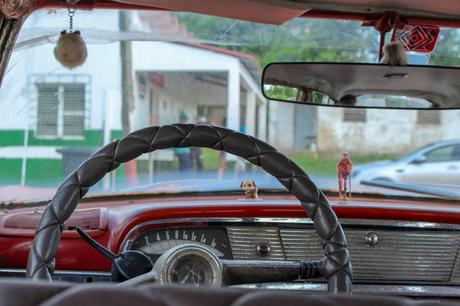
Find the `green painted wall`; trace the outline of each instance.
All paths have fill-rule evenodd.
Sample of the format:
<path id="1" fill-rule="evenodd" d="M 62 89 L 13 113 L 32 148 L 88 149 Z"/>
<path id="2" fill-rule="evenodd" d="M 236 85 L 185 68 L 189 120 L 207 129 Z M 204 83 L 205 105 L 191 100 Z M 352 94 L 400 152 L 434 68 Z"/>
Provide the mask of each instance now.
<path id="1" fill-rule="evenodd" d="M 5 131 L 0 131 L 0 147 L 9 146 L 22 146 L 24 142 L 23 135 L 24 137 L 24 131 L 16 130 L 3 130 Z"/>
<path id="2" fill-rule="evenodd" d="M 35 137 L 34 131 L 29 131 L 29 146 L 61 146 L 65 147 L 74 146 L 97 147 L 101 146 L 103 142 L 103 131 L 99 130 L 86 130 L 84 138 L 80 140 L 52 139 L 43 139 Z M 0 147 L 5 146 L 22 146 L 24 142 L 24 130 L 2 130 L 0 133 Z M 121 130 L 112 130 L 112 139 L 119 139 L 122 135 Z"/>
<path id="3" fill-rule="evenodd" d="M 57 186 L 64 178 L 63 164 L 62 159 L 51 159 L 35 158 L 27 160 L 26 177 L 26 185 L 35 186 Z M 33 130 L 29 132 L 29 145 L 32 150 L 34 146 L 76 147 L 91 147 L 98 148 L 102 146 L 103 138 L 103 133 L 99 130 L 86 130 L 84 139 L 78 140 L 61 140 L 57 139 L 51 140 L 35 138 Z M 5 185 L 20 184 L 21 178 L 22 161 L 21 152 L 18 152 L 18 158 L 0 158 L 0 185 Z M 23 146 L 24 138 L 24 131 L 18 130 L 4 130 L 0 132 L 0 147 L 13 146 Z M 123 132 L 116 130 L 112 132 L 112 138 L 117 139 L 121 138 Z M 124 173 L 124 168 L 122 165 L 117 171 L 117 177 L 122 177 Z"/>
<path id="4" fill-rule="evenodd" d="M 20 184 L 21 170 L 21 160 L 19 159 L 0 159 L 0 185 Z"/>
<path id="5" fill-rule="evenodd" d="M 56 187 L 64 180 L 63 165 L 62 160 L 58 159 L 32 159 L 27 160 L 26 177 L 26 185 L 30 186 L 45 187 Z M 17 185 L 21 183 L 22 159 L 0 159 L 0 185 Z M 124 171 L 124 167 L 123 165 L 116 169 L 116 174 L 118 178 L 118 184 L 123 184 Z"/>
<path id="6" fill-rule="evenodd" d="M 48 185 L 59 182 L 63 177 L 62 161 L 57 159 L 31 159 L 27 161 L 26 174 L 27 172 L 26 181 L 26 185 L 33 185 L 37 186 L 42 185 Z M 20 184 L 21 179 L 22 159 L 0 159 L 0 184 Z"/>

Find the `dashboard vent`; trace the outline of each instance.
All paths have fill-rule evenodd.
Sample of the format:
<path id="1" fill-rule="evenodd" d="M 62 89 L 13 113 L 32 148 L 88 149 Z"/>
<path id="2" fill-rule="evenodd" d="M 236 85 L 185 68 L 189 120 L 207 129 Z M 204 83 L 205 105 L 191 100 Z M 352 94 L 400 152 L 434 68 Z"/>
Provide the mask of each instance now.
<path id="1" fill-rule="evenodd" d="M 429 281 L 449 282 L 459 243 L 459 234 L 429 231 L 408 231 L 354 229 L 345 229 L 353 265 L 354 280 L 380 280 L 403 281 Z M 324 256 L 318 236 L 313 229 L 280 229 L 281 237 L 287 260 L 319 259 Z M 368 245 L 365 236 L 372 232 L 378 236 L 378 243 L 374 246 Z"/>
<path id="2" fill-rule="evenodd" d="M 460 283 L 460 258 L 456 260 L 460 255 L 460 234 L 456 231 L 413 229 L 394 229 L 370 227 L 368 228 L 345 228 L 353 266 L 354 280 L 361 281 L 374 281 L 419 282 Z M 256 248 L 259 243 L 269 243 L 272 253 L 265 259 L 280 260 L 318 260 L 324 256 L 320 241 L 318 236 L 313 228 L 280 227 L 272 226 L 246 227 L 227 227 L 233 254 L 235 259 L 264 259 L 257 255 Z M 376 234 L 378 239 L 374 246 L 370 246 L 366 238 L 370 233 Z"/>
<path id="3" fill-rule="evenodd" d="M 423 281 L 427 280 L 445 282 L 449 282 L 459 243 L 459 237 L 458 233 L 451 233 L 428 231 L 402 231 L 380 230 L 373 231 L 378 235 L 380 242 L 376 246 L 372 247 L 367 244 L 364 237 L 370 231 L 349 229 L 345 231 L 349 242 L 352 262 L 357 262 L 354 266 L 354 273 L 358 279 L 391 280 L 408 281 L 412 280 L 417 281 Z"/>
<path id="4" fill-rule="evenodd" d="M 451 282 L 453 283 L 460 284 L 460 246 L 459 244 L 456 260 L 456 262 L 454 266 L 451 278 Z"/>
<path id="5" fill-rule="evenodd" d="M 322 258 L 324 254 L 320 241 L 319 237 L 313 229 L 309 229 L 281 228 L 280 233 L 286 258 L 288 260 L 318 260 Z"/>
<path id="6" fill-rule="evenodd" d="M 231 246 L 234 259 L 243 259 L 266 260 L 284 260 L 284 255 L 281 243 L 279 232 L 277 227 L 256 227 L 236 226 L 234 227 L 227 227 L 227 231 Z M 257 255 L 257 247 L 261 244 L 267 244 L 270 248 L 269 256 L 262 257 Z"/>

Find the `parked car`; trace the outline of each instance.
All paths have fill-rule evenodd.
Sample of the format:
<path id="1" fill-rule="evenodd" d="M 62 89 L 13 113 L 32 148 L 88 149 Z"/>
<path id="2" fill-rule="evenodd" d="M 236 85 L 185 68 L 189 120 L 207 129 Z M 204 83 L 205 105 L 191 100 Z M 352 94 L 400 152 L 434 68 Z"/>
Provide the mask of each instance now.
<path id="1" fill-rule="evenodd" d="M 352 179 L 357 182 L 364 180 L 380 180 L 392 182 L 438 185 L 456 185 L 460 186 L 460 139 L 441 141 L 426 145 L 396 160 L 382 161 L 375 162 L 358 165 L 354 167 L 351 176 Z"/>

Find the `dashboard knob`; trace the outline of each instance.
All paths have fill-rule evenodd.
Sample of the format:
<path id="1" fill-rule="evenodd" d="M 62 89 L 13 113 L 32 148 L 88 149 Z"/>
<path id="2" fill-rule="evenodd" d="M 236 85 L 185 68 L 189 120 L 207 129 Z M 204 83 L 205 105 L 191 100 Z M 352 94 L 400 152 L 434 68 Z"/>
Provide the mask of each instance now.
<path id="1" fill-rule="evenodd" d="M 366 233 L 364 239 L 365 237 L 366 244 L 367 244 L 372 247 L 377 245 L 379 241 L 379 239 L 378 235 L 374 232 L 368 232 L 370 233 Z"/>
<path id="2" fill-rule="evenodd" d="M 269 255 L 271 250 L 270 245 L 267 243 L 259 243 L 257 246 L 256 251 L 257 255 L 261 257 L 265 257 Z"/>

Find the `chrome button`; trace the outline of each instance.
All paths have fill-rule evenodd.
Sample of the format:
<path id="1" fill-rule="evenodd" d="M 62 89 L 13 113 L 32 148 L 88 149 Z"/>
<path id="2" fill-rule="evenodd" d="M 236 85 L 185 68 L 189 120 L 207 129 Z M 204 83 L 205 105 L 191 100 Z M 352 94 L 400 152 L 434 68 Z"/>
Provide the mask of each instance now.
<path id="1" fill-rule="evenodd" d="M 366 233 L 364 238 L 365 238 L 367 244 L 372 247 L 377 245 L 379 241 L 379 239 L 378 235 L 374 232 L 368 232 L 370 233 Z"/>

